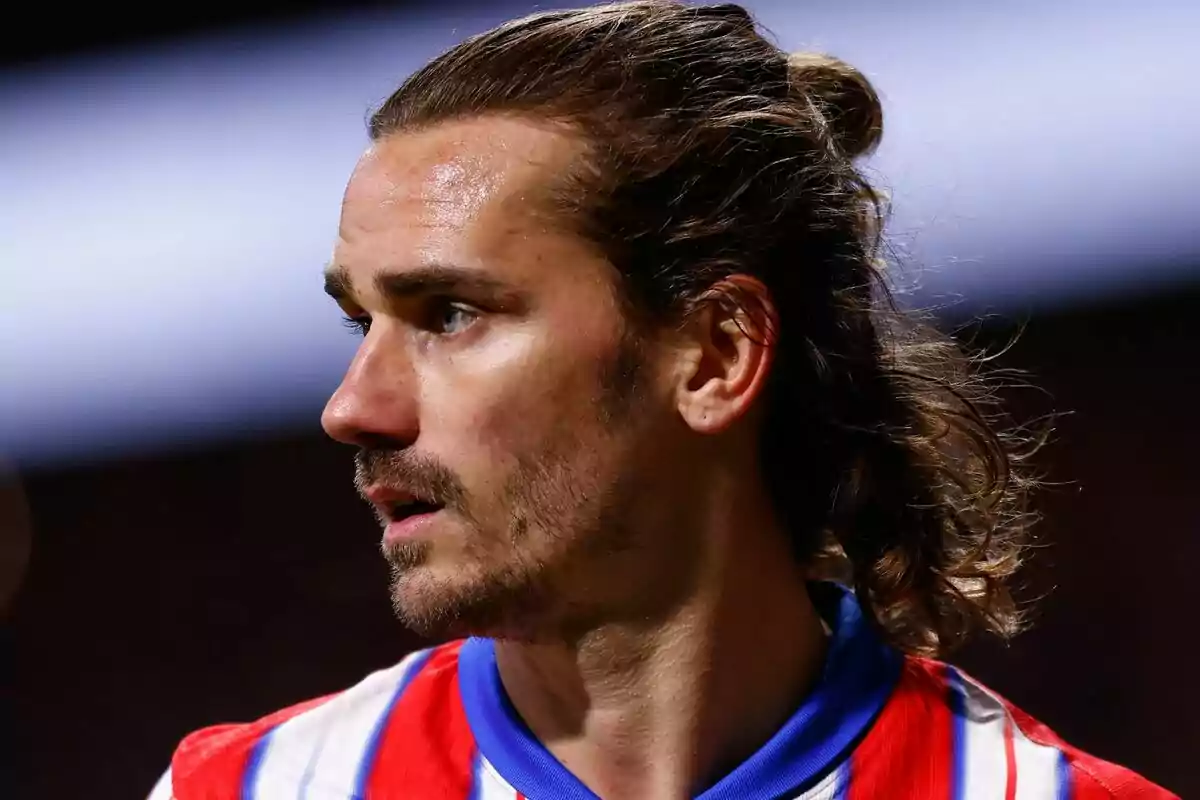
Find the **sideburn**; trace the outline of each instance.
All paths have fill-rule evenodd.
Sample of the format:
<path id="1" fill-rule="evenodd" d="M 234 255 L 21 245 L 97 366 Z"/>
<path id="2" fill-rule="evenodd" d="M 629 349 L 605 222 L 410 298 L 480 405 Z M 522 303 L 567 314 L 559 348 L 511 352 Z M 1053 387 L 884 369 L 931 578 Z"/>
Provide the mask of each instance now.
<path id="1" fill-rule="evenodd" d="M 602 422 L 607 426 L 625 420 L 632 411 L 640 394 L 645 370 L 645 349 L 642 336 L 627 326 L 622 334 L 614 357 L 602 365 L 598 376 L 600 391 L 599 402 Z"/>

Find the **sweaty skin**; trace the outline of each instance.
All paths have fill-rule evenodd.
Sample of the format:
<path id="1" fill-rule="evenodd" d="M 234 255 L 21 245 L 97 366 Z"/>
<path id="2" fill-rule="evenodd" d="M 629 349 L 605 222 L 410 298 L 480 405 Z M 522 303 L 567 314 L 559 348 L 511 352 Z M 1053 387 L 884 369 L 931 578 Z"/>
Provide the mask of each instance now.
<path id="1" fill-rule="evenodd" d="M 631 332 L 615 296 L 613 265 L 553 212 L 545 190 L 583 151 L 571 133 L 519 119 L 497 117 L 454 122 L 383 139 L 362 157 L 347 190 L 329 284 L 346 314 L 366 328 L 364 340 L 322 419 L 330 436 L 360 447 L 359 484 L 386 526 L 384 549 L 394 569 L 393 602 L 403 621 L 428 636 L 495 635 L 501 678 L 516 709 L 549 750 L 600 796 L 681 797 L 757 750 L 800 702 L 821 664 L 825 634 L 762 487 L 752 406 L 771 367 L 771 351 L 716 309 L 701 311 L 681 329 Z M 398 536 L 395 497 L 415 488 L 442 508 Z"/>

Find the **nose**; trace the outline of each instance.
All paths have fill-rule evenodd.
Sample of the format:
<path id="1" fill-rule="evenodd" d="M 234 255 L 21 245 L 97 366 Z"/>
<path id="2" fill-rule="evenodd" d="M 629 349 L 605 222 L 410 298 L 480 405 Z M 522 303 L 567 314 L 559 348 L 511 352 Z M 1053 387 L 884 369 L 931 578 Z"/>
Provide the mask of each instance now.
<path id="1" fill-rule="evenodd" d="M 362 447 L 377 445 L 382 439 L 398 446 L 408 446 L 416 439 L 418 428 L 418 407 L 411 364 L 401 345 L 376 335 L 377 329 L 371 331 L 358 350 L 341 383 L 327 403 L 321 417 L 322 426 L 328 435 L 337 441 Z"/>

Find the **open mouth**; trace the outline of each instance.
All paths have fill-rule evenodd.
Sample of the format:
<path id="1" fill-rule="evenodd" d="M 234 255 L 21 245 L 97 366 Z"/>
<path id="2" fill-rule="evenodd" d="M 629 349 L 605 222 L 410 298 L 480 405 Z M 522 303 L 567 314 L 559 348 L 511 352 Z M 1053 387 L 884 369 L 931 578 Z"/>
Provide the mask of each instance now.
<path id="1" fill-rule="evenodd" d="M 445 508 L 445 504 L 421 497 L 400 487 L 389 486 L 382 484 L 373 484 L 361 488 L 360 492 L 363 498 L 372 504 L 377 517 L 384 526 L 403 528 L 411 527 L 404 523 L 416 523 L 424 517 L 428 517 Z"/>
<path id="2" fill-rule="evenodd" d="M 408 503 L 396 504 L 390 510 L 390 516 L 393 521 L 401 521 L 413 517 L 425 514 L 431 514 L 442 509 L 443 505 L 421 501 L 413 501 Z"/>

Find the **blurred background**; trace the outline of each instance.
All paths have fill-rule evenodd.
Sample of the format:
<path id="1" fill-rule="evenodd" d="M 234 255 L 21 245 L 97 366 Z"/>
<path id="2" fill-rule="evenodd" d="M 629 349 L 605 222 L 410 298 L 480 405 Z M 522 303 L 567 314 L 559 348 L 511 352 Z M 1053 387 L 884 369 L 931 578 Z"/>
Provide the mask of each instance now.
<path id="1" fill-rule="evenodd" d="M 0 76 L 0 564 L 4 765 L 0 795 L 24 798 L 143 797 L 186 732 L 217 721 L 243 720 L 352 683 L 415 645 L 391 618 L 376 526 L 351 487 L 351 452 L 323 439 L 317 417 L 355 347 L 320 288 L 346 177 L 365 143 L 364 118 L 413 69 L 460 38 L 537 7 L 527 2 L 245 2 L 22 7 L 22 23 L 5 25 Z M 869 168 L 895 201 L 891 231 L 906 303 L 937 308 L 948 328 L 976 318 L 965 334 L 978 346 L 999 347 L 1021 334 L 997 365 L 1028 370 L 1042 390 L 1010 398 L 1019 416 L 1067 411 L 1040 463 L 1056 485 L 1041 497 L 1041 545 L 1027 578 L 1027 594 L 1041 597 L 1034 629 L 1008 646 L 982 641 L 953 659 L 1081 747 L 1134 768 L 1184 796 L 1200 796 L 1200 633 L 1192 603 L 1200 555 L 1197 483 L 1200 284 L 1200 106 L 1195 85 L 1200 8 L 1176 1 L 961 4 L 945 0 L 767 0 L 748 3 L 785 49 L 823 49 L 855 63 L 874 80 L 885 100 L 885 141 Z"/>

